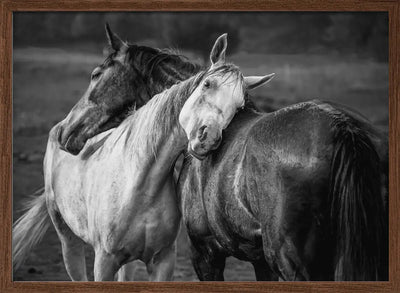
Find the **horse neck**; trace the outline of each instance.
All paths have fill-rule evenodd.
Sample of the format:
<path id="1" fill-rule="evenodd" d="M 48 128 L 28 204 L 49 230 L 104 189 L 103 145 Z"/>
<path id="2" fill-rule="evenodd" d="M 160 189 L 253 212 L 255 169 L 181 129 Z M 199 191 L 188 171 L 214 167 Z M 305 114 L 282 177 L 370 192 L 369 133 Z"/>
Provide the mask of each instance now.
<path id="1" fill-rule="evenodd" d="M 125 163 L 136 165 L 147 174 L 142 178 L 161 178 L 173 170 L 174 162 L 187 146 L 187 139 L 184 131 L 179 123 L 179 114 L 186 100 L 189 96 L 191 92 L 191 84 L 194 78 L 190 79 L 175 85 L 154 97 L 144 106 L 125 120 L 113 135 L 114 139 L 111 147 L 117 152 L 120 151 L 115 146 L 121 145 L 123 148 L 124 158 L 128 158 Z"/>

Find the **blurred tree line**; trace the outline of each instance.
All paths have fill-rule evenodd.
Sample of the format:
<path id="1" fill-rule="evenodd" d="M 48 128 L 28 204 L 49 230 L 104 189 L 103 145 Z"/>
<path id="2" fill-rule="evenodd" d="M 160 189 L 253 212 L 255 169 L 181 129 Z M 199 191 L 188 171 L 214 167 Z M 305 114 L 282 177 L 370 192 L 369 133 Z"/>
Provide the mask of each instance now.
<path id="1" fill-rule="evenodd" d="M 131 42 L 139 42 L 145 40 L 153 40 L 156 46 L 186 49 L 194 52 L 206 59 L 210 49 L 217 36 L 225 32 L 229 35 L 228 54 L 241 50 L 254 53 L 288 54 L 311 53 L 322 53 L 357 54 L 363 57 L 370 58 L 381 61 L 388 61 L 388 18 L 387 13 L 368 12 L 350 13 L 338 13 L 256 12 L 237 12 L 225 13 L 209 12 L 205 13 L 183 12 L 170 13 L 164 12 L 104 13 L 84 12 L 16 12 L 14 16 L 14 46 L 55 46 L 61 44 L 65 47 L 68 43 L 97 42 L 105 43 L 104 23 L 109 22 L 113 30 L 122 37 L 127 39 Z"/>

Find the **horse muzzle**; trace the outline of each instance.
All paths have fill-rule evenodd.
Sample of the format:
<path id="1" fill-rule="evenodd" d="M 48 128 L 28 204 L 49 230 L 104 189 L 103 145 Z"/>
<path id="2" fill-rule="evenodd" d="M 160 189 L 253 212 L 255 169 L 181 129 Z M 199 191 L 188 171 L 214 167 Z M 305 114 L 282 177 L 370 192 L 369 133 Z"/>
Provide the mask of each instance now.
<path id="1" fill-rule="evenodd" d="M 65 151 L 74 155 L 77 155 L 83 148 L 85 144 L 86 140 L 87 139 L 82 139 L 82 137 L 78 134 L 81 127 L 77 127 L 72 129 L 67 129 L 65 128 L 61 125 L 59 128 L 57 138 L 60 148 L 61 149 Z"/>
<path id="2" fill-rule="evenodd" d="M 202 160 L 212 151 L 216 149 L 220 146 L 222 138 L 221 131 L 215 128 L 208 126 L 202 125 L 197 131 L 194 135 L 191 135 L 192 139 L 189 141 L 188 148 L 188 152 L 197 159 Z"/>

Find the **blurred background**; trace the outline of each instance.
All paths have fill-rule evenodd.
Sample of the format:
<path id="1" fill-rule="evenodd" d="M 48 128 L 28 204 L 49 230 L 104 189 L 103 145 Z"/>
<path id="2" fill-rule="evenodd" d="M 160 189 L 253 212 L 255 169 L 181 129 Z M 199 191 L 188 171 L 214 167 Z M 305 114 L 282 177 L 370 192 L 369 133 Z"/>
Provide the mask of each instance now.
<path id="1" fill-rule="evenodd" d="M 13 181 L 14 220 L 20 216 L 21 201 L 43 185 L 42 164 L 48 133 L 52 126 L 63 119 L 87 88 L 91 72 L 95 66 L 102 62 L 107 44 L 103 25 L 108 22 L 115 33 L 130 42 L 160 48 L 174 49 L 198 63 L 208 65 L 208 55 L 215 40 L 222 33 L 228 32 L 228 60 L 239 66 L 244 74 L 264 74 L 275 72 L 276 76 L 271 83 L 253 92 L 253 101 L 265 111 L 316 98 L 333 101 L 350 106 L 365 115 L 377 126 L 384 130 L 388 129 L 388 14 L 372 12 L 364 13 L 242 12 L 231 13 L 209 12 L 205 13 L 167 12 L 94 13 L 18 12 L 13 15 Z M 14 275 L 14 280 L 69 280 L 62 261 L 60 243 L 52 227 L 40 245 L 33 251 L 30 258 Z M 186 237 L 183 231 L 179 238 L 178 259 L 174 280 L 183 281 L 193 281 L 198 280 L 190 263 Z M 225 279 L 233 281 L 255 280 L 252 265 L 229 258 L 226 266 Z M 138 265 L 137 280 L 147 280 L 144 265 Z M 93 263 L 93 252 L 88 248 L 87 262 L 90 276 Z"/>

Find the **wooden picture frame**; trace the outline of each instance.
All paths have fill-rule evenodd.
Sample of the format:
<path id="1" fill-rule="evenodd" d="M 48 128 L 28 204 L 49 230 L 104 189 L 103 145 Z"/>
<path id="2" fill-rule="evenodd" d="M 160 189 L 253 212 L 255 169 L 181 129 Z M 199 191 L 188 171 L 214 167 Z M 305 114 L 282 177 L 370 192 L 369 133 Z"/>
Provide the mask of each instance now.
<path id="1" fill-rule="evenodd" d="M 222 0 L 217 1 L 211 0 L 168 0 L 164 1 L 152 0 L 139 0 L 135 1 L 121 0 L 112 2 L 101 0 L 62 0 L 58 1 L 46 0 L 32 0 L 22 1 L 0 0 L 1 37 L 0 82 L 0 175 L 0 292 L 7 292 L 134 292 L 288 292 L 400 292 L 400 235 L 399 231 L 400 215 L 399 209 L 400 167 L 399 153 L 400 109 L 400 2 L 396 0 L 342 0 L 338 1 L 324 0 L 288 0 L 284 1 L 266 0 L 240 0 L 236 1 Z M 12 251 L 11 247 L 12 219 L 12 22 L 13 12 L 22 11 L 153 11 L 159 11 L 381 11 L 388 12 L 389 18 L 389 153 L 390 160 L 389 171 L 389 242 L 389 281 L 385 282 L 195 282 L 154 283 L 146 282 L 125 283 L 113 282 L 84 282 L 80 283 L 64 282 L 12 282 Z"/>

